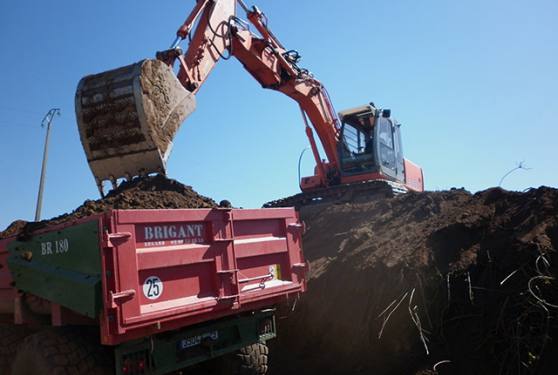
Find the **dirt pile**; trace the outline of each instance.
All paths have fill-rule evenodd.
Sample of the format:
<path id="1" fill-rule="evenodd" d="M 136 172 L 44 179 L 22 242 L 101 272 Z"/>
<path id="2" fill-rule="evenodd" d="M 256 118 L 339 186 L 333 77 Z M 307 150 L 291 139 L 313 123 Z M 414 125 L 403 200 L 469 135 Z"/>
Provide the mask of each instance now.
<path id="1" fill-rule="evenodd" d="M 87 200 L 72 212 L 58 217 L 36 223 L 27 222 L 20 220 L 14 222 L 4 231 L 0 233 L 0 239 L 17 235 L 23 232 L 28 233 L 50 224 L 57 224 L 103 212 L 112 209 L 145 209 L 210 208 L 218 206 L 215 201 L 199 194 L 190 187 L 160 175 L 156 175 L 143 178 L 136 178 L 128 182 L 124 182 L 102 199 L 96 200 Z"/>
<path id="2" fill-rule="evenodd" d="M 301 215 L 307 226 L 303 248 L 311 267 L 308 291 L 288 317 L 279 323 L 279 338 L 272 349 L 273 374 L 304 373 L 365 374 L 435 374 L 511 374 L 554 373 L 557 359 L 556 328 L 558 289 L 555 281 L 558 243 L 558 190 L 543 187 L 522 193 L 492 189 L 472 195 L 464 190 L 411 194 L 365 203 L 314 206 L 303 208 Z"/>

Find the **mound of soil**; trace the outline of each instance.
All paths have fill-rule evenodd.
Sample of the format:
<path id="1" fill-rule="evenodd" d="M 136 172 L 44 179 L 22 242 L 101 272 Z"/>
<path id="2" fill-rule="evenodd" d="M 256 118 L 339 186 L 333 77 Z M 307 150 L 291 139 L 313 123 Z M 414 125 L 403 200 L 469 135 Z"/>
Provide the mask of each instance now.
<path id="1" fill-rule="evenodd" d="M 491 189 L 475 194 L 462 190 L 408 194 L 365 202 L 306 206 L 300 210 L 307 229 L 304 238 L 304 253 L 310 264 L 308 291 L 279 321 L 279 338 L 271 343 L 271 374 L 503 374 L 553 374 L 558 366 L 558 344 L 554 342 L 558 335 L 558 284 L 555 279 L 558 269 L 558 190 L 543 187 L 522 193 Z M 216 202 L 175 181 L 156 176 L 125 183 L 102 199 L 86 202 L 71 213 L 40 223 L 15 222 L 5 231 L 0 233 L 0 238 L 29 233 L 47 224 L 55 224 L 114 209 L 185 208 L 208 208 L 216 206 Z"/>
<path id="2" fill-rule="evenodd" d="M 114 209 L 147 209 L 210 208 L 218 206 L 215 201 L 199 194 L 190 187 L 161 175 L 155 175 L 142 178 L 137 178 L 121 184 L 104 198 L 97 200 L 87 200 L 80 206 L 70 213 L 36 223 L 19 220 L 15 221 L 4 231 L 0 233 L 0 239 L 18 235 L 22 233 L 28 233 L 50 224 L 58 224 Z"/>
<path id="3" fill-rule="evenodd" d="M 364 203 L 335 204 L 304 207 L 300 214 L 308 229 L 304 237 L 304 251 L 310 267 L 308 290 L 286 319 L 279 319 L 279 338 L 272 349 L 272 374 L 305 373 L 357 374 L 512 374 L 554 373 L 557 359 L 556 328 L 558 289 L 555 281 L 558 243 L 558 190 L 542 187 L 522 193 L 493 189 L 475 194 L 462 190 L 410 194 Z"/>

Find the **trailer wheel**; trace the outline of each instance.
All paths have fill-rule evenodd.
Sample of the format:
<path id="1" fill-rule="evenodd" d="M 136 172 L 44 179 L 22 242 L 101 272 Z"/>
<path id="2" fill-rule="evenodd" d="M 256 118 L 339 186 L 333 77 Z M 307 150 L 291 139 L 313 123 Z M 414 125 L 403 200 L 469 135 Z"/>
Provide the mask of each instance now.
<path id="1" fill-rule="evenodd" d="M 268 359 L 269 349 L 265 343 L 257 343 L 245 347 L 239 350 L 235 355 L 233 362 L 233 373 L 236 375 L 265 375 L 268 370 Z"/>
<path id="2" fill-rule="evenodd" d="M 30 333 L 27 327 L 15 325 L 0 325 L 0 374 L 9 374 L 13 360 L 18 348 L 23 341 Z"/>
<path id="3" fill-rule="evenodd" d="M 39 374 L 60 375 L 103 375 L 114 374 L 114 368 L 111 364 L 112 360 L 108 351 L 99 344 L 94 334 L 89 332 L 87 328 L 60 328 L 41 331 L 26 338 L 18 349 L 12 368 L 12 375 L 35 375 Z"/>

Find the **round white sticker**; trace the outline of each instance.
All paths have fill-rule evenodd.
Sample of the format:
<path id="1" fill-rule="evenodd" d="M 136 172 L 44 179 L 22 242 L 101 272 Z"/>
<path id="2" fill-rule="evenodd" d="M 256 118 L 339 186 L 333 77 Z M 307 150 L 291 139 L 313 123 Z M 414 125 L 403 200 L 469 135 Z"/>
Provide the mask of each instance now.
<path id="1" fill-rule="evenodd" d="M 143 288 L 143 292 L 146 298 L 153 300 L 158 299 L 161 295 L 163 291 L 163 282 L 156 276 L 150 276 L 144 281 Z"/>

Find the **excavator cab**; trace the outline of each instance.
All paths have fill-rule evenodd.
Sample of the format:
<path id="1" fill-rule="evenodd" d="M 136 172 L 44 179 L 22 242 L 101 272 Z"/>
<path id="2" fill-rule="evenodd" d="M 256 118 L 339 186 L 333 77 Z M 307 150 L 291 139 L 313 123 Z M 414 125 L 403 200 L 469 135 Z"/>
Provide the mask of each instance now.
<path id="1" fill-rule="evenodd" d="M 341 167 L 341 178 L 345 177 L 366 174 L 378 174 L 397 181 L 404 181 L 404 165 L 399 124 L 392 118 L 389 110 L 380 110 L 371 105 L 367 105 L 346 110 L 339 113 L 341 124 L 339 155 Z"/>

